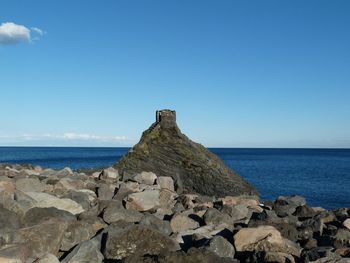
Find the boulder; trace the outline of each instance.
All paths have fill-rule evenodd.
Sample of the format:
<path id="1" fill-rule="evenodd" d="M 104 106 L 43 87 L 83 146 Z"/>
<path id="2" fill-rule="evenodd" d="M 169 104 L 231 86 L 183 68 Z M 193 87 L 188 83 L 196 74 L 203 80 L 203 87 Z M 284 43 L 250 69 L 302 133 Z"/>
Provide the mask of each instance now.
<path id="1" fill-rule="evenodd" d="M 275 228 L 271 226 L 260 226 L 256 228 L 244 228 L 238 231 L 234 236 L 234 241 L 236 250 L 241 252 L 246 251 L 255 251 L 276 252 L 280 252 L 294 255 L 298 257 L 300 256 L 300 249 L 297 244 L 287 239 L 283 238 L 280 232 Z"/>
<path id="2" fill-rule="evenodd" d="M 134 180 L 139 183 L 142 184 L 150 185 L 154 185 L 155 182 L 157 178 L 156 174 L 152 173 L 154 172 L 149 172 L 143 171 L 142 172 L 133 177 L 133 181 Z"/>
<path id="3" fill-rule="evenodd" d="M 230 216 L 233 223 L 237 223 L 241 222 L 247 224 L 248 224 L 249 221 L 252 215 L 252 211 L 248 209 L 245 205 L 233 205 L 235 206 L 224 205 L 220 210 L 221 212 Z"/>
<path id="4" fill-rule="evenodd" d="M 160 190 L 159 199 L 160 206 L 158 210 L 156 211 L 160 214 L 165 215 L 169 215 L 173 214 L 173 207 L 174 207 L 176 203 L 176 199 L 178 196 L 176 192 L 164 188 Z"/>
<path id="5" fill-rule="evenodd" d="M 94 233 L 96 233 L 103 229 L 107 227 L 107 224 L 103 221 L 104 220 L 96 215 L 83 216 L 82 218 L 80 213 L 78 220 L 78 221 L 86 223 L 90 224 L 89 225 L 90 231 Z"/>
<path id="6" fill-rule="evenodd" d="M 336 217 L 339 221 L 343 221 L 347 219 L 348 217 L 349 219 L 350 214 L 348 212 L 348 208 L 339 208 L 333 211 L 333 212 Z"/>
<path id="7" fill-rule="evenodd" d="M 88 210 L 89 209 L 97 204 L 97 197 L 96 193 L 88 189 L 82 189 L 80 190 L 69 190 L 69 192 L 62 196 L 65 197 L 76 202 L 77 203 L 81 205 L 84 210 Z"/>
<path id="8" fill-rule="evenodd" d="M 2 204 L 8 199 L 14 200 L 14 197 L 16 189 L 15 184 L 13 180 L 6 177 L 0 176 L 0 203 L 2 203 Z"/>
<path id="9" fill-rule="evenodd" d="M 61 199 L 49 194 L 43 193 L 31 192 L 27 192 L 26 195 L 33 200 L 34 200 L 34 207 L 42 207 L 40 208 L 54 207 L 58 209 L 67 211 L 75 215 L 80 213 L 84 211 L 83 207 L 79 204 L 76 202 L 72 200 L 67 198 L 63 198 Z"/>
<path id="10" fill-rule="evenodd" d="M 114 182 L 119 180 L 119 175 L 118 170 L 114 169 L 113 167 L 109 167 L 109 168 L 103 170 L 100 176 L 100 179 L 103 180 L 110 181 Z"/>
<path id="11" fill-rule="evenodd" d="M 120 260 L 127 257 L 131 255 L 157 255 L 165 251 L 174 251 L 178 249 L 177 244 L 171 239 L 167 236 L 160 232 L 151 228 L 139 225 L 133 225 L 123 229 L 119 228 L 110 228 L 108 232 L 106 244 L 105 255 L 105 259 L 116 259 Z"/>
<path id="12" fill-rule="evenodd" d="M 16 187 L 16 189 L 21 191 L 24 192 L 40 192 L 44 191 L 45 187 L 40 181 L 38 178 L 20 178 L 22 179 L 18 179 L 15 183 Z"/>
<path id="13" fill-rule="evenodd" d="M 273 207 L 274 210 L 278 216 L 283 217 L 290 215 L 291 215 L 296 212 L 296 208 L 300 206 L 305 206 L 306 202 L 304 198 L 300 196 L 293 196 L 289 197 L 281 196 L 276 199 L 276 200 Z"/>
<path id="14" fill-rule="evenodd" d="M 29 260 L 30 252 L 27 247 L 21 244 L 13 244 L 11 245 L 7 245 L 6 247 L 0 248 L 0 262 L 3 263 L 21 263 L 26 262 L 27 258 Z M 33 260 L 29 262 L 33 262 Z"/>
<path id="15" fill-rule="evenodd" d="M 259 205 L 259 201 L 257 197 L 255 196 L 248 196 L 242 195 L 244 196 L 225 196 L 224 198 L 220 198 L 219 201 L 221 201 L 223 205 L 235 206 L 236 205 L 243 205 L 247 207 L 251 207 L 250 206 L 254 207 Z"/>
<path id="16" fill-rule="evenodd" d="M 350 218 L 346 219 L 343 223 L 343 226 L 349 230 L 350 230 Z"/>
<path id="17" fill-rule="evenodd" d="M 113 199 L 122 200 L 129 194 L 139 192 L 141 191 L 139 183 L 130 181 L 126 182 L 123 182 L 121 183 L 117 192 L 113 198 Z"/>
<path id="18" fill-rule="evenodd" d="M 235 254 L 235 250 L 233 246 L 228 240 L 221 236 L 214 236 L 210 241 L 208 249 L 213 252 L 220 257 L 227 258 L 233 258 Z"/>
<path id="19" fill-rule="evenodd" d="M 34 226 L 19 229 L 16 233 L 13 243 L 23 244 L 29 252 L 28 258 L 39 258 L 46 253 L 50 253 L 56 256 L 59 250 L 64 233 L 67 227 L 66 223 L 60 220 L 53 218 L 51 218 L 46 221 Z"/>
<path id="20" fill-rule="evenodd" d="M 70 169 L 72 168 L 66 167 L 62 169 L 57 171 L 50 169 L 45 169 L 43 172 L 43 174 L 48 173 L 48 174 L 52 173 L 56 175 L 54 176 L 60 177 L 58 178 L 69 177 L 71 176 L 75 173 Z"/>
<path id="21" fill-rule="evenodd" d="M 145 190 L 145 191 L 137 193 L 129 194 L 126 199 L 126 208 L 138 211 L 147 211 L 157 209 L 160 205 L 160 199 L 159 190 Z"/>
<path id="22" fill-rule="evenodd" d="M 341 258 L 341 257 L 335 253 L 332 252 L 333 248 L 329 247 L 318 247 L 308 250 L 303 250 L 301 254 L 301 258 L 300 262 L 313 262 L 323 258 L 323 260 L 318 262 L 333 262 L 331 263 L 337 262 L 335 261 Z M 326 261 L 322 261 L 325 260 L 326 258 Z"/>
<path id="23" fill-rule="evenodd" d="M 316 216 L 317 212 L 312 208 L 306 205 L 304 205 L 296 208 L 296 210 L 293 214 L 293 215 L 298 217 L 301 220 L 307 218 L 311 218 L 315 216 Z"/>
<path id="24" fill-rule="evenodd" d="M 201 145 L 193 142 L 184 135 L 177 126 L 176 121 L 175 111 L 165 110 L 157 111 L 157 117 L 156 121 L 148 130 L 144 132 L 139 143 L 134 146 L 114 167 L 119 171 L 124 180 L 143 171 L 153 172 L 158 176 L 172 176 L 178 193 L 198 193 L 206 195 L 220 197 L 228 195 L 251 194 L 257 194 L 255 188 L 228 168 L 217 156 Z"/>
<path id="25" fill-rule="evenodd" d="M 161 189 L 167 189 L 171 191 L 175 191 L 174 186 L 174 181 L 172 177 L 166 176 L 161 176 L 157 178 L 157 183 L 160 185 Z"/>
<path id="26" fill-rule="evenodd" d="M 225 224 L 221 224 L 217 226 L 213 225 L 208 225 L 202 226 L 193 230 L 187 230 L 174 235 L 175 240 L 179 243 L 181 244 L 185 244 L 186 242 L 184 241 L 188 240 L 188 238 L 190 235 L 192 240 L 203 240 L 201 239 L 209 240 L 215 236 L 219 233 L 227 230 L 227 228 Z"/>
<path id="27" fill-rule="evenodd" d="M 162 220 L 155 216 L 151 214 L 146 213 L 142 218 L 140 222 L 139 221 L 139 225 L 145 226 L 156 230 L 166 235 L 170 235 L 172 233 L 172 229 L 170 225 L 169 221 Z"/>
<path id="28" fill-rule="evenodd" d="M 15 230 L 19 228 L 20 228 L 21 223 L 19 218 L 17 214 L 9 210 L 4 208 L 0 205 L 0 229 L 3 230 Z"/>
<path id="29" fill-rule="evenodd" d="M 92 263 L 102 263 L 104 258 L 103 255 L 100 251 L 100 241 L 95 239 L 91 240 L 85 241 L 76 246 L 61 262 L 64 263 L 83 263 L 87 262 Z"/>
<path id="30" fill-rule="evenodd" d="M 98 198 L 101 200 L 111 200 L 113 197 L 115 193 L 116 185 L 112 184 L 108 184 L 104 183 L 102 185 L 101 183 L 98 189 Z"/>
<path id="31" fill-rule="evenodd" d="M 82 242 L 90 239 L 96 234 L 98 230 L 102 229 L 105 225 L 101 221 L 99 225 L 97 220 L 97 224 L 90 224 L 89 222 L 83 221 L 77 221 L 69 224 L 64 234 L 61 244 L 60 250 L 64 251 L 68 251 L 76 245 Z"/>
<path id="32" fill-rule="evenodd" d="M 66 177 L 59 179 L 59 181 L 55 184 L 54 188 L 57 190 L 61 190 L 65 191 L 70 190 L 76 190 L 83 189 L 85 188 L 85 184 L 84 181 L 76 178 L 70 177 Z"/>
<path id="33" fill-rule="evenodd" d="M 33 207 L 35 208 L 32 208 L 27 211 L 22 219 L 24 226 L 28 227 L 36 225 L 41 223 L 45 221 L 49 218 L 56 218 L 68 223 L 77 221 L 76 220 L 76 216 L 71 213 L 67 211 L 58 209 L 54 207 L 43 208 L 37 207 Z"/>
<path id="34" fill-rule="evenodd" d="M 350 231 L 347 229 L 339 228 L 335 236 L 334 245 L 335 248 L 350 247 Z"/>
<path id="35" fill-rule="evenodd" d="M 216 225 L 225 224 L 228 226 L 232 226 L 233 224 L 232 218 L 229 215 L 222 213 L 218 210 L 214 208 L 209 208 L 205 213 L 203 217 L 204 221 L 206 225 Z"/>
<path id="36" fill-rule="evenodd" d="M 121 202 L 111 202 L 104 211 L 103 216 L 103 220 L 108 223 L 117 222 L 115 221 L 123 220 L 127 222 L 132 222 L 132 223 L 140 221 L 143 215 L 139 212 L 135 210 L 128 210 L 124 208 Z"/>
<path id="37" fill-rule="evenodd" d="M 170 222 L 170 227 L 171 225 L 172 232 L 176 233 L 183 232 L 188 230 L 192 230 L 197 228 L 200 226 L 198 222 L 188 217 L 186 214 L 181 213 L 179 214 L 175 214 L 172 218 Z"/>
<path id="38" fill-rule="evenodd" d="M 309 228 L 314 232 L 319 234 L 317 235 L 322 235 L 323 231 L 324 223 L 323 219 L 318 217 L 314 217 L 314 218 L 303 220 L 305 221 L 302 221 L 299 227 L 304 228 Z"/>

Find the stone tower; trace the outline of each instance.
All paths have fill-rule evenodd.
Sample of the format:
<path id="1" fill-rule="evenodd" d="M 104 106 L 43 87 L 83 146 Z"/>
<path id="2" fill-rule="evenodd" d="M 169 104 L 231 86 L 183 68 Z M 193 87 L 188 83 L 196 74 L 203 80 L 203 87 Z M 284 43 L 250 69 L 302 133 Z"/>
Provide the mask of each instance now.
<path id="1" fill-rule="evenodd" d="M 176 127 L 176 111 L 167 109 L 163 109 L 165 110 L 160 110 L 156 111 L 156 123 L 160 123 L 161 127 L 167 129 Z"/>

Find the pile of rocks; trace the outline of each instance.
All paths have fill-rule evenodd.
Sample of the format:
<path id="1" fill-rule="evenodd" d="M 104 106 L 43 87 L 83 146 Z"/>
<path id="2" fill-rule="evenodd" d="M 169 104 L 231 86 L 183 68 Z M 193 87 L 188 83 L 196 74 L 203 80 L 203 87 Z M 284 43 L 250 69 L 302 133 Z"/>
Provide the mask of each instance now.
<path id="1" fill-rule="evenodd" d="M 304 198 L 298 196 L 288 197 L 280 197 L 275 201 L 261 204 L 257 196 L 228 196 L 220 198 L 177 192 L 172 178 L 145 171 L 123 179 L 119 175 L 118 170 L 110 168 L 94 173 L 77 173 L 68 168 L 61 170 L 44 169 L 28 165 L 4 165 L 0 166 L 0 262 L 149 262 L 340 262 L 350 262 L 350 209 L 340 209 L 332 211 L 307 206 Z"/>

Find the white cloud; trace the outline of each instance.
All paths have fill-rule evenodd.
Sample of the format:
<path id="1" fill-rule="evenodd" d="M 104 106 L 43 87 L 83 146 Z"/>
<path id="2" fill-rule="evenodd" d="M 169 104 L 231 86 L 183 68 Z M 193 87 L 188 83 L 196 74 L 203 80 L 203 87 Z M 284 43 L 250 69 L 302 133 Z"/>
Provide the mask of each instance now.
<path id="1" fill-rule="evenodd" d="M 122 141 L 127 140 L 126 136 L 101 136 L 90 134 L 69 133 L 64 133 L 62 137 L 63 139 L 68 140 L 83 140 L 102 141 L 106 142 L 109 141 Z"/>
<path id="2" fill-rule="evenodd" d="M 0 142 L 3 140 L 10 141 L 8 140 L 17 141 L 72 141 L 82 141 L 105 142 L 120 142 L 128 140 L 129 139 L 125 136 L 102 136 L 91 134 L 85 134 L 69 132 L 70 133 L 56 134 L 26 134 L 10 136 L 8 135 L 0 135 Z"/>
<path id="3" fill-rule="evenodd" d="M 43 30 L 40 29 L 36 27 L 32 27 L 31 30 L 31 31 L 36 33 L 42 36 L 44 34 Z"/>
<path id="4" fill-rule="evenodd" d="M 21 42 L 25 42 L 29 43 L 33 40 L 37 40 L 39 38 L 37 37 L 33 37 L 34 33 L 36 35 L 42 36 L 44 33 L 42 30 L 36 27 L 33 27 L 30 29 L 25 26 L 16 24 L 12 22 L 5 22 L 0 25 L 0 44 L 10 45 L 12 44 L 16 44 Z"/>

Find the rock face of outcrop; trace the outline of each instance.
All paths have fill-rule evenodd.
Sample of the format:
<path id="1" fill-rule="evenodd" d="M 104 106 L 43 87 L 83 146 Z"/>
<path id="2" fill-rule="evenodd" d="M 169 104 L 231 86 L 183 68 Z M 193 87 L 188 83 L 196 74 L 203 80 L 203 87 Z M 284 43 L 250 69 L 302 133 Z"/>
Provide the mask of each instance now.
<path id="1" fill-rule="evenodd" d="M 152 124 L 150 128 L 144 132 L 139 143 L 134 146 L 125 157 L 118 162 L 115 167 L 124 179 L 133 179 L 135 176 L 143 171 L 152 172 L 159 176 L 170 176 L 174 179 L 177 193 L 197 193 L 210 196 L 223 197 L 227 195 L 258 194 L 254 187 L 228 168 L 216 155 L 212 153 L 203 146 L 192 141 L 183 134 L 181 132 L 176 123 L 176 111 L 166 110 L 157 111 L 156 122 Z"/>

